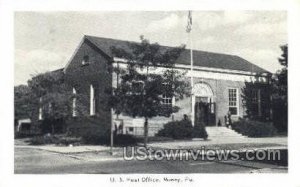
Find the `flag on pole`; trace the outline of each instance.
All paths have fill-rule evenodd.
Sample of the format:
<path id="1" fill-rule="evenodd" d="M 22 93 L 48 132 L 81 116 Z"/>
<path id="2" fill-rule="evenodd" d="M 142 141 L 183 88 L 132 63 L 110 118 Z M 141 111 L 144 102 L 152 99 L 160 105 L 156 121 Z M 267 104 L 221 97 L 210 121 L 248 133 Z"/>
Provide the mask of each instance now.
<path id="1" fill-rule="evenodd" d="M 188 11 L 188 22 L 186 28 L 186 32 L 188 33 L 190 44 L 190 53 L 191 67 L 190 71 L 191 77 L 191 93 L 193 96 L 193 88 L 194 84 L 193 75 L 193 53 L 192 36 L 192 32 L 191 34 L 192 26 L 192 11 Z M 194 109 L 195 98 L 196 97 L 192 96 L 191 107 L 191 120 L 193 127 L 195 119 L 194 121 L 195 107 Z"/>
<path id="2" fill-rule="evenodd" d="M 186 32 L 190 33 L 192 29 L 192 11 L 188 11 L 188 21 L 186 29 Z"/>

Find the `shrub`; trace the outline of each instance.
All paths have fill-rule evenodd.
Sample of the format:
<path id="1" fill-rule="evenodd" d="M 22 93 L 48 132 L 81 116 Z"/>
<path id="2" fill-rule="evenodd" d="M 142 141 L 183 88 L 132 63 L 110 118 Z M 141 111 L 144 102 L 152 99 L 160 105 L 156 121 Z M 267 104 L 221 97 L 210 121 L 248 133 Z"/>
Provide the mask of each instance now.
<path id="1" fill-rule="evenodd" d="M 55 144 L 59 142 L 59 138 L 55 136 L 50 134 L 45 134 L 47 135 L 40 136 L 36 136 L 30 139 L 30 144 L 33 145 L 38 145 L 51 144 Z"/>
<path id="2" fill-rule="evenodd" d="M 277 130 L 276 129 L 272 124 L 271 122 L 266 122 L 254 121 L 242 119 L 238 120 L 240 121 L 235 122 L 232 124 L 232 128 L 239 133 L 240 133 L 243 135 L 250 137 L 266 137 L 273 136 L 277 134 Z"/>
<path id="3" fill-rule="evenodd" d="M 110 132 L 106 132 L 108 133 L 98 134 L 87 134 L 82 137 L 82 142 L 83 144 L 102 145 L 110 145 Z M 114 146 L 126 146 L 135 145 L 137 144 L 137 140 L 134 136 L 130 135 L 118 134 L 119 135 L 114 135 Z"/>
<path id="4" fill-rule="evenodd" d="M 130 135 L 122 134 L 120 134 L 114 137 L 114 145 L 119 146 L 132 146 L 137 144 L 137 140 L 134 136 Z"/>
<path id="5" fill-rule="evenodd" d="M 81 142 L 81 138 L 75 137 L 70 137 L 63 135 L 55 135 L 47 134 L 45 135 L 35 136 L 30 139 L 29 141 L 31 145 L 41 145 L 50 144 L 67 145 L 72 144 L 77 145 Z"/>
<path id="6" fill-rule="evenodd" d="M 206 132 L 205 126 L 201 125 L 195 125 L 193 132 L 193 137 L 196 138 L 202 138 L 206 140 L 208 137 L 207 130 Z"/>
<path id="7" fill-rule="evenodd" d="M 81 138 L 77 137 L 71 137 L 66 136 L 59 138 L 59 139 L 57 143 L 57 144 L 64 145 L 68 145 L 72 144 L 75 145 L 79 145 L 81 141 Z"/>
<path id="8" fill-rule="evenodd" d="M 108 133 L 98 134 L 94 134 L 96 133 L 91 134 L 87 133 L 86 134 L 82 136 L 82 143 L 84 144 L 101 145 L 108 145 L 110 142 L 110 132 L 106 132 Z"/>
<path id="9" fill-rule="evenodd" d="M 39 127 L 41 131 L 42 134 L 53 133 L 51 134 L 63 133 L 63 128 L 65 123 L 63 119 L 53 119 L 45 118 L 42 122 L 40 126 Z"/>
<path id="10" fill-rule="evenodd" d="M 191 123 L 191 121 L 182 119 L 184 120 L 179 121 L 175 121 L 169 122 L 166 124 L 165 124 L 163 129 L 159 130 L 157 134 L 155 135 L 158 136 L 167 137 L 175 139 L 181 139 L 192 138 L 193 136 L 193 127 Z"/>

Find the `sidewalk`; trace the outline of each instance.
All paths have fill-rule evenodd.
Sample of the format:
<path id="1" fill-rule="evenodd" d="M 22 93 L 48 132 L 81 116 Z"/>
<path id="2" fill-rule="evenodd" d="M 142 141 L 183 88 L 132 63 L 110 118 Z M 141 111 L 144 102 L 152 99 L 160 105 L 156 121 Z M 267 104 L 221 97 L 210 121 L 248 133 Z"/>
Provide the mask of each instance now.
<path id="1" fill-rule="evenodd" d="M 30 148 L 43 150 L 58 153 L 67 154 L 86 153 L 94 153 L 105 152 L 109 153 L 110 151 L 110 147 L 106 146 L 102 146 L 98 145 L 93 146 L 89 145 L 71 146 L 58 146 L 53 144 L 50 145 L 15 145 L 15 147 L 24 148 Z M 114 153 L 115 152 L 118 152 L 123 149 L 121 148 L 113 148 Z"/>
<path id="2" fill-rule="evenodd" d="M 109 146 L 93 145 L 89 145 L 69 146 L 59 146 L 54 144 L 42 145 L 30 145 L 29 142 L 29 138 L 25 138 L 23 139 L 15 139 L 14 142 L 14 146 L 18 148 L 29 148 L 43 150 L 56 153 L 68 154 L 85 153 L 96 153 L 105 152 L 109 153 L 110 152 L 110 148 Z M 113 150 L 114 152 L 119 151 L 123 148 L 118 147 L 114 147 Z"/>

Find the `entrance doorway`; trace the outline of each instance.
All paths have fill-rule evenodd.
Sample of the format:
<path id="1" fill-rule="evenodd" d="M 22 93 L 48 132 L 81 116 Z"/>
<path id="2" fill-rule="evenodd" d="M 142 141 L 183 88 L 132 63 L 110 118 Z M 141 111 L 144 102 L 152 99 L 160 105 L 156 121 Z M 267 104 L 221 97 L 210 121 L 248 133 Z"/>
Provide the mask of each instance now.
<path id="1" fill-rule="evenodd" d="M 215 103 L 214 103 L 207 97 L 196 97 L 195 106 L 195 125 L 199 124 L 200 122 L 204 123 L 205 126 L 214 126 L 216 125 L 215 108 Z"/>
<path id="2" fill-rule="evenodd" d="M 193 124 L 196 125 L 201 119 L 205 126 L 216 126 L 216 110 L 215 97 L 213 91 L 209 85 L 209 84 L 202 82 L 198 83 L 196 83 L 193 88 L 192 103 L 192 116 Z"/>

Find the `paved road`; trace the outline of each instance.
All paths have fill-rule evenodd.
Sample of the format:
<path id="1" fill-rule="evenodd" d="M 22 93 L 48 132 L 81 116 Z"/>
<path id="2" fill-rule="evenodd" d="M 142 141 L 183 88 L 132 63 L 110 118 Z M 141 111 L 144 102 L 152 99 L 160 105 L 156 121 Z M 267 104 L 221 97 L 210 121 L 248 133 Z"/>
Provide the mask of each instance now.
<path id="1" fill-rule="evenodd" d="M 135 161 L 113 160 L 105 161 L 101 160 L 100 156 L 94 153 L 77 155 L 75 154 L 65 154 L 57 153 L 31 148 L 15 147 L 15 174 L 47 174 L 78 173 L 93 173 L 97 174 L 122 173 L 126 174 L 131 173 L 154 173 L 158 174 L 167 173 L 239 173 L 262 172 L 287 172 L 287 168 L 283 168 L 275 165 L 253 162 L 239 161 L 216 162 L 202 161 Z"/>

